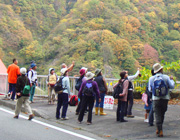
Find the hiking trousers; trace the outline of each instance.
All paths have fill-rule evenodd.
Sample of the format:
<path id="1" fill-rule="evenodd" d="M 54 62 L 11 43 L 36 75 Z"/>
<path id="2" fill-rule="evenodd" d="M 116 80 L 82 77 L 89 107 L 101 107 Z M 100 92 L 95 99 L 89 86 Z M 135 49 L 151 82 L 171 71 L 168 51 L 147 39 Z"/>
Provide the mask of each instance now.
<path id="1" fill-rule="evenodd" d="M 153 125 L 154 119 L 154 115 L 153 106 L 153 102 L 152 100 L 152 104 L 149 115 L 149 125 Z"/>
<path id="2" fill-rule="evenodd" d="M 156 120 L 156 124 L 157 128 L 159 131 L 162 130 L 162 126 L 164 121 L 165 113 L 167 110 L 168 104 L 168 100 L 162 99 L 158 100 L 153 100 L 153 108 L 155 115 Z"/>
<path id="3" fill-rule="evenodd" d="M 101 101 L 100 103 L 99 103 L 99 99 L 96 95 L 96 103 L 95 107 L 99 107 L 99 104 L 100 104 L 100 108 L 103 108 L 104 104 L 105 93 L 100 93 Z"/>
<path id="4" fill-rule="evenodd" d="M 15 90 L 16 84 L 9 83 L 9 93 L 11 93 L 11 99 L 14 100 L 15 99 L 16 91 Z"/>
<path id="5" fill-rule="evenodd" d="M 16 107 L 15 112 L 15 116 L 18 116 L 20 114 L 22 106 L 22 104 L 24 104 L 25 110 L 26 111 L 30 114 L 29 115 L 33 114 L 32 111 L 32 110 L 29 104 L 29 97 L 25 96 L 21 96 L 21 97 L 17 99 Z"/>
<path id="6" fill-rule="evenodd" d="M 94 104 L 94 98 L 95 100 L 94 96 L 88 96 L 84 95 L 82 99 L 82 101 L 80 113 L 78 119 L 80 122 L 83 121 L 84 114 L 86 109 L 87 109 L 87 104 L 89 107 L 89 109 L 87 122 L 93 123 L 92 122 L 92 112 Z"/>
<path id="7" fill-rule="evenodd" d="M 49 85 L 48 88 L 48 102 L 52 102 L 51 101 L 55 102 L 55 94 L 54 87 L 53 87 Z"/>
<path id="8" fill-rule="evenodd" d="M 80 100 L 77 107 L 76 112 L 77 113 L 79 113 L 81 108 L 82 102 L 82 97 L 81 95 Z"/>
<path id="9" fill-rule="evenodd" d="M 132 110 L 134 97 L 133 96 L 133 91 L 132 90 L 128 90 L 128 94 L 127 99 L 125 112 L 125 116 L 128 115 L 132 115 Z"/>
<path id="10" fill-rule="evenodd" d="M 58 99 L 56 113 L 56 118 L 59 119 L 60 117 L 60 110 L 62 105 L 63 105 L 61 118 L 65 118 L 66 116 L 67 111 L 68 107 L 68 95 L 69 97 L 68 93 L 60 93 L 62 94 L 58 94 Z"/>
<path id="11" fill-rule="evenodd" d="M 117 121 L 123 121 L 124 119 L 126 106 L 127 102 L 119 100 L 118 101 L 117 114 L 116 113 L 117 117 Z"/>
<path id="12" fill-rule="evenodd" d="M 35 92 L 36 84 L 32 84 L 32 86 L 30 92 L 30 99 L 28 100 L 33 101 L 33 99 Z"/>

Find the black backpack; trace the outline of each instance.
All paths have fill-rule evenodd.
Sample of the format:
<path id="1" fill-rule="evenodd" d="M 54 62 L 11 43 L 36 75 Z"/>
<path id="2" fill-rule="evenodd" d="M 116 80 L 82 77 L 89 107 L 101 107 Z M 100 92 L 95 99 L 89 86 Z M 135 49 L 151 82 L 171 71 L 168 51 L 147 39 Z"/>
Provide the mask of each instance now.
<path id="1" fill-rule="evenodd" d="M 63 88 L 62 81 L 64 77 L 60 77 L 60 78 L 56 83 L 54 86 L 54 88 L 55 92 L 60 94 L 61 93 L 62 93 L 64 89 L 65 89 L 67 88 Z"/>
<path id="2" fill-rule="evenodd" d="M 32 78 L 33 77 L 33 73 L 30 67 L 29 69 L 28 67 L 26 75 L 28 78 L 28 74 L 30 70 L 32 74 L 31 77 Z"/>
<path id="3" fill-rule="evenodd" d="M 84 88 L 83 89 L 82 93 L 87 96 L 92 97 L 95 95 L 94 92 L 92 82 L 87 82 Z"/>
<path id="4" fill-rule="evenodd" d="M 77 79 L 75 87 L 76 90 L 79 91 L 81 86 L 83 77 L 81 77 Z"/>
<path id="5" fill-rule="evenodd" d="M 113 97 L 116 99 L 119 99 L 124 97 L 118 95 L 123 92 L 123 83 L 127 80 L 125 79 L 122 83 L 118 83 L 114 89 L 113 93 Z"/>

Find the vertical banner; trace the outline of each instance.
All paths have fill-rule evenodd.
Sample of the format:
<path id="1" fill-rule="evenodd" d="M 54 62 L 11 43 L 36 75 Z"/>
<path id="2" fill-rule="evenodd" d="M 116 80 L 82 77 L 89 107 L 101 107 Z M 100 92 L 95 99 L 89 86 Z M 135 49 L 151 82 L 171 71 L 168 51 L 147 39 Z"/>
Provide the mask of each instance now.
<path id="1" fill-rule="evenodd" d="M 114 99 L 113 96 L 105 96 L 104 103 L 104 109 L 111 109 L 112 111 L 114 103 Z"/>

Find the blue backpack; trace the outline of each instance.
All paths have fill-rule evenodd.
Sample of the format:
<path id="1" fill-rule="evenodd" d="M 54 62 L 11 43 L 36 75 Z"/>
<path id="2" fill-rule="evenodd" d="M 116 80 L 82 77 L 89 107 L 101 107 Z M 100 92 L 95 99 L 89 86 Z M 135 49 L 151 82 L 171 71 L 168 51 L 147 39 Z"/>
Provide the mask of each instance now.
<path id="1" fill-rule="evenodd" d="M 155 76 L 155 77 L 152 89 L 152 94 L 155 96 L 159 97 L 166 96 L 168 93 L 168 88 L 166 84 L 165 83 L 165 82 L 161 76 Z"/>

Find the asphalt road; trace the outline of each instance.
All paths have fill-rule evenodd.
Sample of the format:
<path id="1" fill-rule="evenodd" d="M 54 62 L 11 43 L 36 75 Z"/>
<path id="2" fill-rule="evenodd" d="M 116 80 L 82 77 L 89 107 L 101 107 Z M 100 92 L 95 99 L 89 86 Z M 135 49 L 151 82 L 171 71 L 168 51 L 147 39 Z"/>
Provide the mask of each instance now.
<path id="1" fill-rule="evenodd" d="M 67 130 L 59 127 L 46 122 L 40 121 L 35 119 L 31 121 L 27 120 L 28 118 L 27 116 L 21 115 L 19 119 L 15 119 L 13 118 L 14 112 L 10 111 L 0 107 L 0 140 L 82 140 L 86 139 L 93 140 L 95 139 Z"/>

